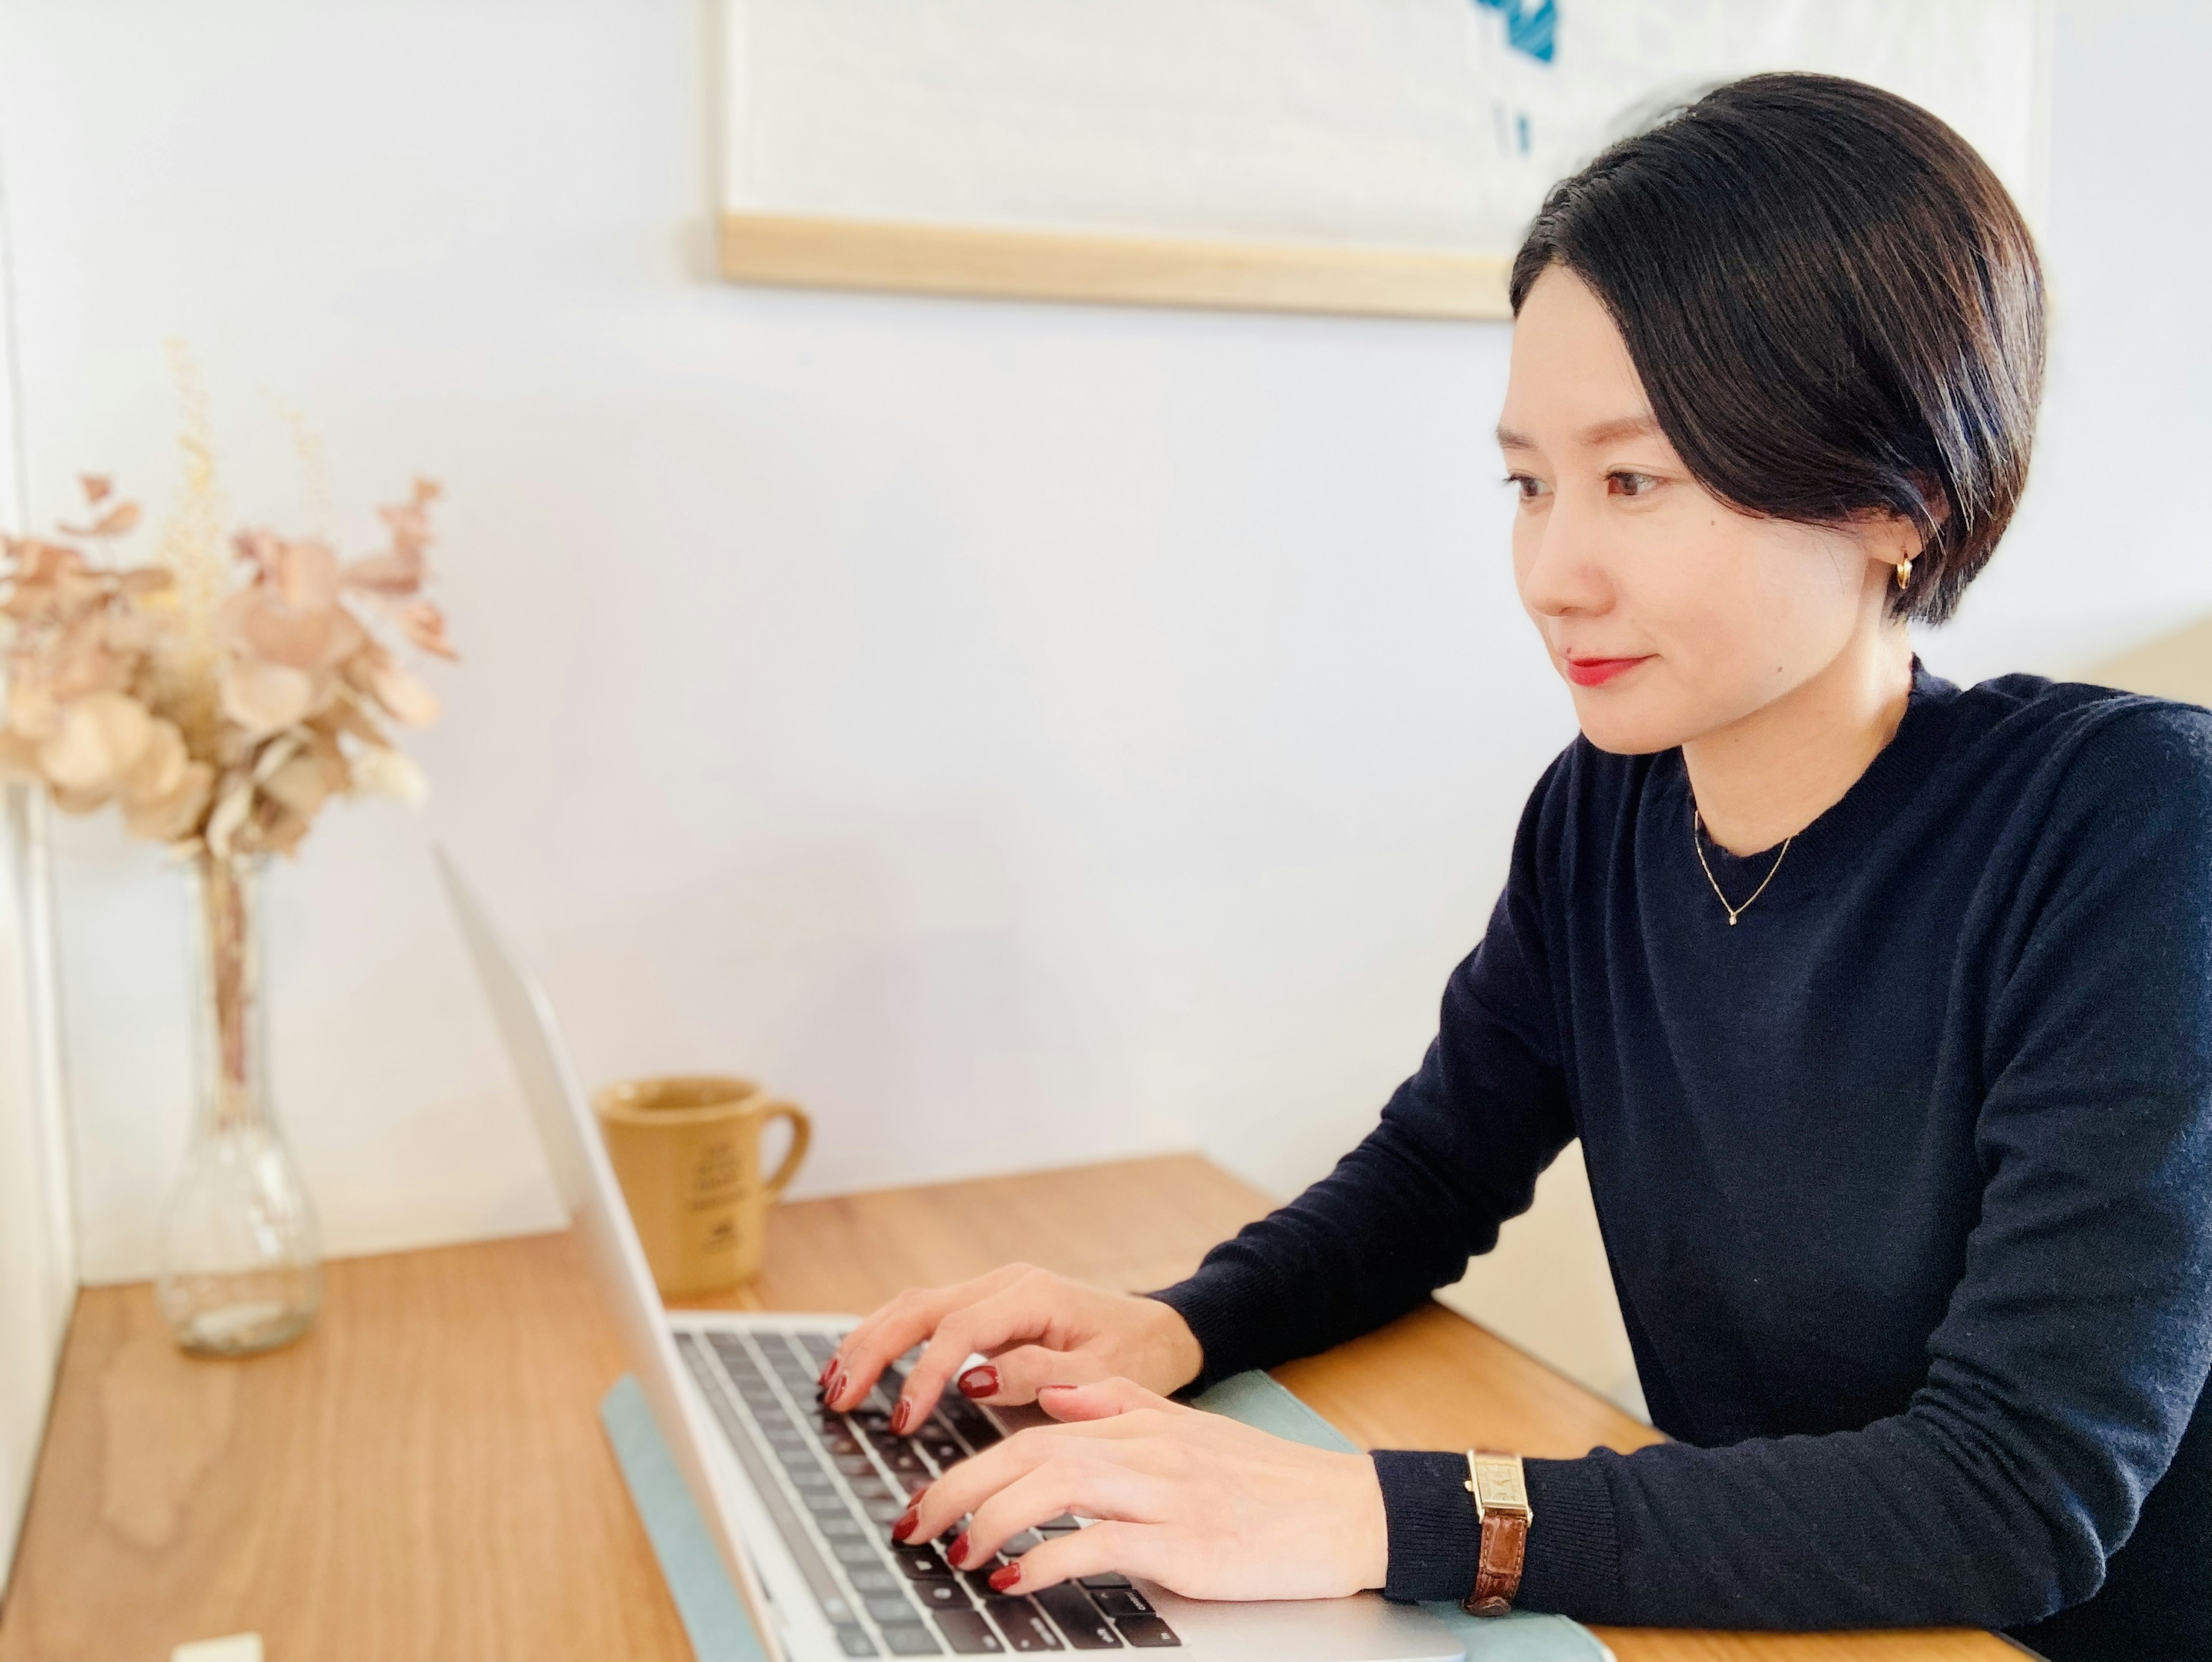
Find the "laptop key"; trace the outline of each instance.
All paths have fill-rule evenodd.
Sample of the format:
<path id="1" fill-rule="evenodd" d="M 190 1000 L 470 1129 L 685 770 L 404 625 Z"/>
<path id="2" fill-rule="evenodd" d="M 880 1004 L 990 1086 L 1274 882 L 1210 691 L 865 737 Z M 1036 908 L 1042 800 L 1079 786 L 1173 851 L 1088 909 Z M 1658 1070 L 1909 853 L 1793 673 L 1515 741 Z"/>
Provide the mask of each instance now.
<path id="1" fill-rule="evenodd" d="M 1073 1584 L 1062 1583 L 1030 1595 L 1036 1603 L 1050 1616 L 1075 1650 L 1121 1648 L 1122 1641 L 1114 1625 L 1098 1612 L 1083 1589 Z"/>
<path id="2" fill-rule="evenodd" d="M 927 1580 L 950 1579 L 953 1572 L 933 1548 L 924 1547 L 920 1549 L 907 1549 L 893 1555 L 899 1568 L 911 1580 Z"/>
<path id="3" fill-rule="evenodd" d="M 941 1403 L 939 1411 L 970 1449 L 979 1452 L 1002 1440 L 1002 1434 L 980 1409 L 964 1400 L 946 1399 Z"/>
<path id="4" fill-rule="evenodd" d="M 1115 1623 L 1125 1641 L 1133 1647 L 1180 1647 L 1180 1639 L 1163 1619 L 1155 1614 L 1120 1617 Z"/>
<path id="5" fill-rule="evenodd" d="M 1131 1587 L 1092 1589 L 1092 1599 L 1102 1612 L 1109 1617 L 1117 1619 L 1153 1614 L 1152 1608 L 1141 1594 Z"/>
<path id="6" fill-rule="evenodd" d="M 944 1650 L 929 1629 L 916 1623 L 913 1625 L 903 1624 L 882 1627 L 881 1633 L 885 1645 L 891 1655 L 942 1654 Z"/>
<path id="7" fill-rule="evenodd" d="M 748 1379 L 758 1377 L 758 1370 L 741 1338 L 733 1334 L 716 1333 L 706 1336 L 707 1342 L 734 1379 L 741 1382 Z"/>
<path id="8" fill-rule="evenodd" d="M 866 1607 L 870 1616 L 879 1623 L 896 1624 L 915 1622 L 919 1617 L 912 1602 L 900 1594 L 871 1596 L 865 1600 Z"/>
<path id="9" fill-rule="evenodd" d="M 874 1657 L 879 1654 L 872 1640 L 865 1629 L 854 1624 L 839 1624 L 834 1631 L 844 1655 L 848 1657 L 863 1658 Z"/>
<path id="10" fill-rule="evenodd" d="M 954 1653 L 969 1654 L 1003 1653 L 1005 1645 L 981 1613 L 971 1609 L 937 1612 L 933 1619 Z"/>
<path id="11" fill-rule="evenodd" d="M 1126 1588 L 1133 1586 L 1127 1577 L 1114 1573 L 1109 1573 L 1079 1578 L 1083 1586 L 1094 1591 L 1105 1588 Z"/>
<path id="12" fill-rule="evenodd" d="M 925 1605 L 935 1610 L 969 1608 L 972 1601 L 957 1579 L 919 1580 L 913 1584 L 913 1591 Z"/>
<path id="13" fill-rule="evenodd" d="M 994 1598 L 986 1602 L 986 1611 L 1006 1640 L 1010 1651 L 1018 1653 L 1032 1653 L 1064 1649 L 1061 1639 L 1033 1604 L 1027 1598 Z"/>

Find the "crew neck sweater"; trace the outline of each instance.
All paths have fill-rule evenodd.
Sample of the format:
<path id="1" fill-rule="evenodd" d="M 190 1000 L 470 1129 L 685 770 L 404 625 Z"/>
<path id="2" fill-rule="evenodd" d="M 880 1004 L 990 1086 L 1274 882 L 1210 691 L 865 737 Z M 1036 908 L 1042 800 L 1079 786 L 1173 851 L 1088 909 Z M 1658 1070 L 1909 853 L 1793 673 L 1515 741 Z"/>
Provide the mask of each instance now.
<path id="1" fill-rule="evenodd" d="M 1673 1440 L 1634 1452 L 1526 1462 L 1533 1515 L 1519 1606 L 1620 1625 L 1790 1629 L 1968 1625 L 2008 1630 L 2051 1658 L 2212 1658 L 2212 1431 L 2203 1401 L 2212 1355 L 2212 712 L 2100 689 L 2014 676 L 1961 690 L 1916 666 L 1907 708 L 1892 740 L 1842 799 L 1781 849 L 1739 859 L 1699 838 L 1681 753 L 1615 756 L 1577 739 L 1542 776 L 1519 823 L 1508 880 L 1480 942 L 1449 978 L 1437 1039 L 1361 1144 L 1302 1196 L 1212 1251 L 1192 1278 L 1158 1294 L 1185 1318 L 1205 1355 L 1200 1384 L 1324 1349 L 1411 1310 L 1489 1248 L 1567 1141 L 1580 1137 L 1611 1270 L 1653 1423 Z M 1389 1598 L 1460 1598 L 1471 1588 L 1478 1537 L 1462 1451 L 1376 1452 L 1389 1525 Z M 1781 858 L 1769 886 L 1733 925 L 1712 885 L 1740 905 Z"/>

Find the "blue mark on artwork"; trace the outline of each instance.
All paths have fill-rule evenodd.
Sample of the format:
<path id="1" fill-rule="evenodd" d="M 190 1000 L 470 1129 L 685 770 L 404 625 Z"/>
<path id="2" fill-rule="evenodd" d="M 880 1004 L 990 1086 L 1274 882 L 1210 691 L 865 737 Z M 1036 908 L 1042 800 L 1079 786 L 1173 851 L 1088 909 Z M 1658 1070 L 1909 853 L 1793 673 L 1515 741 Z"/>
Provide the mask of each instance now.
<path id="1" fill-rule="evenodd" d="M 1539 0 L 1533 5 L 1527 0 L 1473 0 L 1476 7 L 1501 12 L 1505 25 L 1508 46 L 1547 65 L 1554 61 L 1558 15 L 1555 0 Z"/>

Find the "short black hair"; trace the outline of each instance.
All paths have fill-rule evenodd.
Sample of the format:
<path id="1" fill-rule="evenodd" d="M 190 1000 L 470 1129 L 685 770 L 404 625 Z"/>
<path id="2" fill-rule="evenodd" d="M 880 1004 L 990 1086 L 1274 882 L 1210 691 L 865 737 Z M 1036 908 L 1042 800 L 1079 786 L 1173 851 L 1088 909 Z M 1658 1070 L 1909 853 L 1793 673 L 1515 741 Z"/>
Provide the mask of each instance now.
<path id="1" fill-rule="evenodd" d="M 2044 371 L 2046 322 L 2043 279 L 2031 232 L 2003 186 L 1971 145 L 1928 111 L 1881 89 L 1840 77 L 1793 72 L 1753 76 L 1718 88 L 1606 151 L 1550 192 L 1512 265 L 1510 297 L 1516 316 L 1537 277 L 1555 264 L 1570 269 L 1600 298 L 1620 331 L 1661 428 L 1698 481 L 1738 509 L 1802 523 L 1843 524 L 1871 510 L 1915 521 L 1926 533 L 1908 588 L 1892 592 L 1892 612 L 1941 624 L 1994 551 L 2025 487 Z"/>

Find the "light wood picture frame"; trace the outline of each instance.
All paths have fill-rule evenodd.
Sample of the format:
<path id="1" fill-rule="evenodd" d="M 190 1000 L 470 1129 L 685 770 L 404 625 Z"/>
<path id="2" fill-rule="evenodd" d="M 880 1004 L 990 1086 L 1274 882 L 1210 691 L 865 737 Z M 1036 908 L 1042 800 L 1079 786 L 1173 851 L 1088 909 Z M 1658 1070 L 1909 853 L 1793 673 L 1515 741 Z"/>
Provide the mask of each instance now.
<path id="1" fill-rule="evenodd" d="M 1635 0 L 723 0 L 716 21 L 718 271 L 737 283 L 1024 299 L 1466 320 L 1506 319 L 1510 258 L 1545 189 L 1611 139 L 1715 82 L 1762 68 L 1800 67 L 1858 76 L 1923 101 L 1975 141 L 2033 211 L 2039 195 L 2051 0 L 1713 0 L 1698 9 Z"/>

